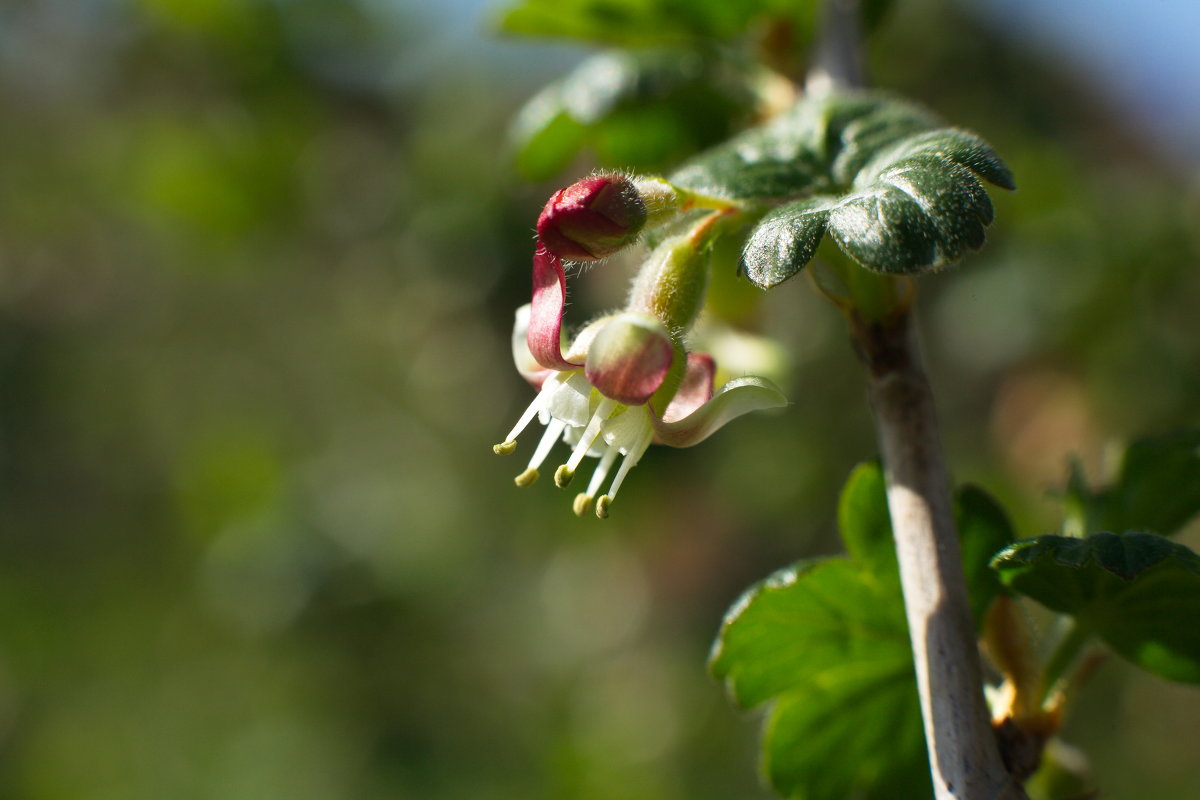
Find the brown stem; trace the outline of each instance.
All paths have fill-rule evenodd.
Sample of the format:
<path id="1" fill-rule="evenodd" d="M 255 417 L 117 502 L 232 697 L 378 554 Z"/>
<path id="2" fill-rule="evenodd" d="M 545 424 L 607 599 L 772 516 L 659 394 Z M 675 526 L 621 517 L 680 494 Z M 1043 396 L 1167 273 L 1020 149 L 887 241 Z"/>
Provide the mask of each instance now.
<path id="1" fill-rule="evenodd" d="M 864 72 L 860 50 L 861 32 L 861 0 L 826 0 L 821 10 L 820 27 L 813 56 L 806 76 L 805 89 L 810 92 L 820 92 L 836 87 L 858 88 L 865 84 Z"/>
<path id="2" fill-rule="evenodd" d="M 922 365 L 910 313 L 906 309 L 884 322 L 855 322 L 855 344 L 869 371 L 869 394 L 883 460 L 889 506 L 895 539 L 936 800 L 1017 800 L 1027 795 L 1004 767 L 982 693 L 982 675 L 977 643 L 969 612 L 968 599 L 932 393 Z"/>

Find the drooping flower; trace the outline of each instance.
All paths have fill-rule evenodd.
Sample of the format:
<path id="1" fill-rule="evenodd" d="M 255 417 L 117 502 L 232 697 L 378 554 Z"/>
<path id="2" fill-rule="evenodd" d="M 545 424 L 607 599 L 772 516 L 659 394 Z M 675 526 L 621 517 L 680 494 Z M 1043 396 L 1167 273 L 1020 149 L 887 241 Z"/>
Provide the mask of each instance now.
<path id="1" fill-rule="evenodd" d="M 514 452 L 519 435 L 536 419 L 546 428 L 525 469 L 516 479 L 517 486 L 531 485 L 560 438 L 570 447 L 570 455 L 555 471 L 555 483 L 563 489 L 571 482 L 585 457 L 599 460 L 584 491 L 575 497 L 574 511 L 581 516 L 595 503 L 595 513 L 603 519 L 631 468 L 635 466 L 652 442 L 683 448 L 698 443 L 731 420 L 750 411 L 786 405 L 786 399 L 771 382 L 752 377 L 734 379 L 713 393 L 714 360 L 704 353 L 687 353 L 658 317 L 638 308 L 599 318 L 583 328 L 563 354 L 561 346 L 561 328 L 565 302 L 565 277 L 560 259 L 540 246 L 534 258 L 534 290 L 531 304 L 518 308 L 513 334 L 513 351 L 517 369 L 540 391 L 502 443 L 493 447 L 500 455 Z"/>

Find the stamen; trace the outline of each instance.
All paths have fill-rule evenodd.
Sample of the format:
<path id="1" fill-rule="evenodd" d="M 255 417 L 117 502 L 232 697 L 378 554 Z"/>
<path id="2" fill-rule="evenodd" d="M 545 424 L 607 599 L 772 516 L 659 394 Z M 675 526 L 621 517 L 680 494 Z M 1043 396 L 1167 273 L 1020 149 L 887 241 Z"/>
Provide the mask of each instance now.
<path id="1" fill-rule="evenodd" d="M 607 447 L 600 460 L 593 474 L 586 490 L 586 494 L 592 497 L 596 496 L 597 492 L 609 473 L 612 465 L 619 454 L 618 448 L 613 447 Z"/>
<path id="2" fill-rule="evenodd" d="M 611 501 L 615 498 L 622 483 L 629 472 L 638 462 L 650 444 L 653 433 L 650 428 L 640 439 L 635 446 L 627 452 L 609 489 L 607 495 Z"/>
<path id="3" fill-rule="evenodd" d="M 611 498 L 606 494 L 601 496 L 600 496 L 596 502 L 595 512 L 597 517 L 601 519 L 606 519 L 610 515 L 608 510 L 611 503 Z"/>
<path id="4" fill-rule="evenodd" d="M 592 502 L 592 498 L 589 494 L 581 493 L 574 498 L 573 505 L 573 509 L 576 516 L 582 517 L 587 513 L 591 506 Z"/>
<path id="5" fill-rule="evenodd" d="M 534 452 L 529 463 L 529 468 L 536 470 L 548 456 L 551 450 L 566 427 L 566 423 L 557 419 L 552 419 L 547 425 L 546 429 Z"/>
<path id="6" fill-rule="evenodd" d="M 574 471 L 568 465 L 564 464 L 555 469 L 554 480 L 557 487 L 561 489 L 567 487 L 573 479 L 574 475 Z"/>
<path id="7" fill-rule="evenodd" d="M 507 454 L 515 450 L 517 437 L 525 429 L 545 403 L 549 393 L 543 387 L 521 416 L 502 444 L 494 446 L 494 451 L 498 454 Z"/>
<path id="8" fill-rule="evenodd" d="M 572 477 L 580 463 L 600 433 L 603 422 L 608 419 L 617 404 L 613 399 L 603 397 L 600 401 L 586 428 L 581 436 L 565 466 Z"/>
<path id="9" fill-rule="evenodd" d="M 524 488 L 530 486 L 537 481 L 539 474 L 537 468 L 528 468 L 514 479 L 514 483 L 519 487 Z"/>

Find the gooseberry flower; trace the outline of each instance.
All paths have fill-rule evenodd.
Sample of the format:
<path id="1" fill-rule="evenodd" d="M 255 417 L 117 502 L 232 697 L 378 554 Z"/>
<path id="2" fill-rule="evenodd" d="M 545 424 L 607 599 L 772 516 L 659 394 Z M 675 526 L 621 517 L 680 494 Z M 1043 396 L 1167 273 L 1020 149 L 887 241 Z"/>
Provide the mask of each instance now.
<path id="1" fill-rule="evenodd" d="M 502 443 L 492 448 L 499 454 L 513 453 L 521 433 L 536 419 L 546 428 L 525 469 L 515 480 L 518 486 L 530 486 L 539 476 L 539 471 L 560 438 L 570 447 L 570 456 L 555 471 L 555 483 L 562 489 L 570 483 L 585 457 L 599 459 L 585 490 L 574 498 L 575 514 L 584 515 L 595 501 L 595 513 L 603 519 L 630 470 L 635 466 L 652 442 L 683 448 L 700 442 L 731 420 L 750 411 L 787 405 L 782 393 L 769 381 L 751 377 L 734 379 L 713 393 L 714 360 L 704 353 L 687 353 L 656 316 L 641 310 L 627 310 L 595 320 L 580 331 L 564 354 L 560 346 L 561 326 L 565 302 L 565 280 L 560 259 L 540 246 L 534 259 L 534 293 L 532 303 L 518 309 L 513 334 L 513 351 L 517 369 L 540 391 Z"/>
<path id="2" fill-rule="evenodd" d="M 678 196 L 675 189 L 663 181 L 651 178 L 632 178 L 619 174 L 601 174 L 579 181 L 556 192 L 547 202 L 537 222 L 539 242 L 552 253 L 562 258 L 578 261 L 593 261 L 606 257 L 632 243 L 648 222 L 654 223 L 678 208 Z"/>

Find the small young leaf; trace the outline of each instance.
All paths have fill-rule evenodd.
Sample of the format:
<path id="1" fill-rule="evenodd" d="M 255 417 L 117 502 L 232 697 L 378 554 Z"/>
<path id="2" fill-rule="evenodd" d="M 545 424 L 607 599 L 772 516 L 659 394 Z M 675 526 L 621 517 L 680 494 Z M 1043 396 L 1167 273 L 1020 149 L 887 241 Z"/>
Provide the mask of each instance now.
<path id="1" fill-rule="evenodd" d="M 884 183 L 879 183 L 848 196 L 831 212 L 828 232 L 842 250 L 861 265 L 878 272 L 894 274 L 908 274 L 923 271 L 939 264 L 937 231 L 929 215 L 913 197 L 897 187 Z"/>
<path id="2" fill-rule="evenodd" d="M 695 158 L 670 176 L 672 183 L 698 193 L 742 200 L 770 201 L 797 197 L 821 185 L 821 166 L 808 139 L 812 132 L 798 126 L 776 124 L 749 130 Z"/>
<path id="3" fill-rule="evenodd" d="M 1151 533 L 1128 532 L 1123 534 L 1099 533 L 1086 539 L 1046 536 L 1014 544 L 997 555 L 992 565 L 1006 585 L 1054 610 L 1075 616 L 1079 624 L 1099 636 L 1114 650 L 1145 669 L 1172 680 L 1200 683 L 1200 558 L 1186 547 Z"/>
<path id="4" fill-rule="evenodd" d="M 826 229 L 831 204 L 828 198 L 816 197 L 783 205 L 766 215 L 753 230 L 744 247 L 740 263 L 741 270 L 758 287 L 768 289 L 793 276 L 811 260 Z"/>
<path id="5" fill-rule="evenodd" d="M 804 96 L 790 111 L 695 158 L 671 176 L 672 182 L 695 192 L 745 201 L 785 205 L 766 215 L 750 233 L 743 261 L 746 274 L 761 288 L 771 288 L 795 274 L 812 257 L 825 230 L 846 254 L 869 270 L 905 275 L 941 267 L 984 244 L 984 227 L 993 220 L 993 208 L 979 178 L 1010 188 L 1013 178 L 989 146 L 976 136 L 955 129 L 938 127 L 935 119 L 923 109 L 880 93 L 859 92 Z"/>
<path id="6" fill-rule="evenodd" d="M 858 180 L 872 181 L 883 171 L 899 161 L 922 155 L 932 155 L 944 160 L 967 168 L 981 178 L 1002 188 L 1012 190 L 1016 188 L 1012 175 L 1001 159 L 987 143 L 972 133 L 956 128 L 938 128 L 906 137 L 890 147 L 878 151 L 863 167 Z"/>
<path id="7" fill-rule="evenodd" d="M 938 123 L 932 115 L 922 109 L 904 102 L 890 99 L 888 101 L 876 100 L 866 113 L 844 122 L 841 128 L 829 131 L 835 136 L 829 146 L 832 161 L 830 167 L 833 180 L 837 185 L 851 185 L 867 161 L 906 137 L 938 127 Z"/>

